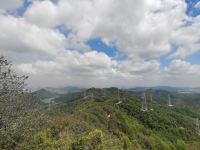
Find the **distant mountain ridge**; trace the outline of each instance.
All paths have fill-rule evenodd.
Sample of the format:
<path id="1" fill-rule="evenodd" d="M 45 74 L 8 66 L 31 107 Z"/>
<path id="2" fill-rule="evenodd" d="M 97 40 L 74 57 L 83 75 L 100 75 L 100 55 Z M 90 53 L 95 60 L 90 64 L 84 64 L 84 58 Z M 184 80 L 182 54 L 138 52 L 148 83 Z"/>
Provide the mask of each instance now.
<path id="1" fill-rule="evenodd" d="M 67 87 L 61 87 L 55 88 L 57 87 L 51 87 L 43 88 L 34 92 L 34 93 L 38 94 L 41 99 L 47 98 L 58 97 L 62 95 L 66 95 L 70 93 L 79 93 L 84 91 L 88 89 L 74 86 L 69 86 Z M 163 91 L 175 93 L 200 93 L 200 88 L 189 88 L 179 87 L 161 86 L 156 86 L 154 87 L 138 87 L 126 89 L 126 90 L 136 92 L 143 92 L 150 89 L 156 91 Z M 110 89 L 114 88 L 115 90 L 115 87 L 113 87 Z"/>
<path id="2" fill-rule="evenodd" d="M 128 89 L 129 91 L 142 92 L 149 89 L 156 90 L 160 90 L 170 92 L 185 93 L 200 93 L 200 89 L 199 87 L 195 88 L 178 87 L 163 86 L 157 86 L 153 87 L 137 87 Z"/>
<path id="3" fill-rule="evenodd" d="M 72 93 L 81 92 L 85 90 L 85 88 L 82 88 L 74 86 L 69 86 L 65 87 L 61 87 L 55 88 L 57 87 L 52 87 L 44 88 L 48 91 L 53 92 L 59 94 L 63 94 Z"/>
<path id="4" fill-rule="evenodd" d="M 64 99 L 71 99 L 75 97 L 77 97 L 75 96 L 81 93 L 79 92 L 82 92 L 86 89 L 77 87 L 70 86 L 69 87 L 65 87 L 57 88 L 53 87 L 43 88 L 34 92 L 33 93 L 37 95 L 42 102 L 47 104 L 52 102 L 57 101 Z"/>
<path id="5" fill-rule="evenodd" d="M 143 92 L 128 91 L 124 89 L 118 89 L 114 87 L 101 89 L 99 88 L 91 88 L 79 93 L 72 93 L 64 94 L 53 100 L 55 100 L 56 105 L 48 105 L 45 107 L 47 112 L 46 114 L 51 123 L 43 126 L 42 131 L 34 133 L 36 138 L 28 137 L 27 143 L 23 143 L 29 147 L 26 149 L 32 149 L 38 142 L 42 147 L 51 146 L 55 146 L 56 148 L 74 150 L 82 149 L 95 150 L 105 149 L 118 150 L 130 150 L 134 149 L 139 150 L 200 150 L 200 138 L 195 129 L 196 118 L 200 118 L 199 107 L 200 109 L 200 94 L 168 92 L 163 90 L 170 88 L 155 88 L 159 90 L 147 90 L 150 88 L 137 88 L 137 90 L 146 90 L 146 96 L 147 110 L 142 109 L 143 100 L 141 97 Z M 170 94 L 173 106 L 174 107 L 168 107 L 168 95 Z M 150 95 L 152 96 L 152 100 L 150 99 Z"/>
<path id="6" fill-rule="evenodd" d="M 45 89 L 41 89 L 39 90 L 38 90 L 34 92 L 33 93 L 37 95 L 40 99 L 45 99 L 55 97 L 59 96 L 58 95 L 58 94 L 47 90 Z"/>

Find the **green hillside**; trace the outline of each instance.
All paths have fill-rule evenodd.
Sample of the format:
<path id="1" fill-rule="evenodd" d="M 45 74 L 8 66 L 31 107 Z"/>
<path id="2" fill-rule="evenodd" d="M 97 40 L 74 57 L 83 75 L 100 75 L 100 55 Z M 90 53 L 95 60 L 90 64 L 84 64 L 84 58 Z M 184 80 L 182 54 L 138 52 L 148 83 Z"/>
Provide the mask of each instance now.
<path id="1" fill-rule="evenodd" d="M 44 99 L 49 98 L 56 97 L 59 95 L 57 93 L 51 92 L 45 89 L 42 89 L 38 90 L 32 93 L 37 95 L 39 99 Z"/>
<path id="2" fill-rule="evenodd" d="M 78 94 L 74 100 L 67 101 L 64 100 L 57 105 L 53 105 L 47 109 L 44 108 L 45 120 L 39 130 L 35 131 L 31 134 L 27 134 L 22 137 L 21 143 L 18 147 L 21 149 L 58 149 L 81 150 L 94 150 L 92 149 L 103 150 L 149 150 L 200 150 L 200 136 L 197 135 L 195 127 L 195 118 L 200 118 L 200 111 L 188 106 L 186 107 L 179 105 L 172 107 L 165 106 L 166 95 L 165 91 L 157 93 L 162 101 L 153 99 L 151 103 L 149 99 L 147 99 L 149 109 L 153 107 L 153 110 L 141 111 L 141 93 L 136 93 L 125 91 L 119 91 L 120 100 L 122 100 L 122 104 L 116 105 L 118 97 L 118 90 L 115 88 L 106 89 L 106 93 L 101 89 L 91 89 L 87 90 L 87 95 L 84 99 L 82 94 Z M 156 93 L 155 91 L 151 91 L 155 97 Z"/>

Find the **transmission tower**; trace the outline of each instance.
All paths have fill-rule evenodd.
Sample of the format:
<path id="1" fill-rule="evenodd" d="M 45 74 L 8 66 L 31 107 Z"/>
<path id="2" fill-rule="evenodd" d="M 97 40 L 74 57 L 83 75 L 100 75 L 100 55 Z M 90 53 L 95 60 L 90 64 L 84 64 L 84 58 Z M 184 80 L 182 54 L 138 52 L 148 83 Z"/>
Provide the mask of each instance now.
<path id="1" fill-rule="evenodd" d="M 94 94 L 92 92 L 91 96 L 91 99 L 94 100 Z"/>
<path id="2" fill-rule="evenodd" d="M 142 106 L 141 111 L 148 111 L 147 103 L 146 98 L 146 93 L 144 92 L 142 96 Z"/>
<path id="3" fill-rule="evenodd" d="M 118 91 L 118 101 L 120 101 L 120 97 L 119 88 Z"/>
<path id="4" fill-rule="evenodd" d="M 118 105 L 122 103 L 120 96 L 120 92 L 118 88 L 117 98 L 118 102 L 114 104 Z"/>
<path id="5" fill-rule="evenodd" d="M 107 90 L 103 89 L 103 96 L 106 97 L 106 91 Z"/>
<path id="6" fill-rule="evenodd" d="M 153 111 L 154 110 L 152 106 L 153 98 L 152 99 L 152 94 L 150 94 L 151 107 L 150 110 Z"/>
<path id="7" fill-rule="evenodd" d="M 86 95 L 86 91 L 84 91 L 84 95 L 83 95 L 85 99 Z"/>
<path id="8" fill-rule="evenodd" d="M 200 129 L 199 120 L 200 119 L 196 118 L 196 129 L 197 135 L 199 135 L 200 137 Z"/>
<path id="9" fill-rule="evenodd" d="M 48 103 L 48 109 L 50 112 L 51 108 L 51 103 Z"/>
<path id="10" fill-rule="evenodd" d="M 171 102 L 171 98 L 169 94 L 168 97 L 168 106 L 171 107 L 173 106 Z"/>

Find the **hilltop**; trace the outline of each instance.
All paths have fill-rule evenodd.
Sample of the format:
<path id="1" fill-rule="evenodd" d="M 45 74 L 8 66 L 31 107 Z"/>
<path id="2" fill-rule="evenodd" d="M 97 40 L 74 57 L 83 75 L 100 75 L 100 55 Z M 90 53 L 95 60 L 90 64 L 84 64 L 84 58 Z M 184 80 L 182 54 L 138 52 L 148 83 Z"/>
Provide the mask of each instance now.
<path id="1" fill-rule="evenodd" d="M 196 118 L 200 118 L 200 112 L 197 108 L 197 106 L 191 105 L 192 106 L 186 105 L 185 101 L 177 101 L 181 94 L 179 93 L 170 93 L 172 96 L 173 107 L 167 107 L 167 96 L 170 92 L 162 91 L 147 90 L 146 93 L 147 97 L 148 111 L 141 111 L 141 92 L 135 92 L 124 90 L 118 90 L 117 88 L 99 89 L 92 88 L 85 91 L 74 94 L 72 98 L 68 100 L 63 97 L 58 100 L 56 105 L 46 106 L 45 115 L 49 123 L 48 124 L 44 124 L 40 131 L 34 133 L 33 137 L 27 136 L 25 141 L 22 141 L 27 148 L 37 147 L 37 149 L 51 148 L 80 150 L 89 149 L 111 149 L 115 150 L 120 149 L 157 150 L 168 150 L 172 149 L 176 150 L 192 149 L 196 150 L 200 149 L 200 138 L 196 131 Z M 149 98 L 150 93 L 153 97 L 152 103 Z M 119 98 L 122 102 L 118 104 Z M 190 95 L 188 100 L 192 99 Z M 154 110 L 150 110 L 151 107 Z"/>

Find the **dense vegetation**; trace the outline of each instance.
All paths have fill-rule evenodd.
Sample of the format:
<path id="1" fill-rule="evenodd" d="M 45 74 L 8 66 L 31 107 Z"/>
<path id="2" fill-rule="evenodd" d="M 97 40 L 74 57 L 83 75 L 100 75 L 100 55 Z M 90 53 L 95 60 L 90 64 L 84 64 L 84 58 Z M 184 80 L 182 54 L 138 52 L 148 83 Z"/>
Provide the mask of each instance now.
<path id="1" fill-rule="evenodd" d="M 189 94 L 171 93 L 163 91 L 151 90 L 146 91 L 148 107 L 148 111 L 141 111 L 141 92 L 133 92 L 125 90 L 118 90 L 117 88 L 99 89 L 91 88 L 84 92 L 64 94 L 57 98 L 55 103 L 41 106 L 37 99 L 43 97 L 48 98 L 48 94 L 55 97 L 55 93 L 49 93 L 43 90 L 39 91 L 38 97 L 36 92 L 33 94 L 20 89 L 16 90 L 20 92 L 13 97 L 9 95 L 3 97 L 2 92 L 0 98 L 1 102 L 0 143 L 0 149 L 24 149 L 49 150 L 53 149 L 68 150 L 152 150 L 200 150 L 200 137 L 196 131 L 195 119 L 200 118 L 199 103 L 199 94 Z M 167 107 L 167 97 L 169 93 L 172 98 L 173 107 Z M 3 84 L 1 92 L 9 85 Z M 117 104 L 119 96 L 122 103 Z M 153 97 L 153 101 L 150 101 L 150 93 Z M 7 113 L 3 110 L 8 110 L 13 113 Z M 10 90 L 7 87 L 6 91 Z"/>
<path id="2" fill-rule="evenodd" d="M 184 107 L 180 106 L 169 107 L 161 102 L 153 101 L 150 106 L 150 100 L 149 103 L 149 107 L 155 108 L 153 111 L 141 111 L 141 93 L 135 93 L 124 91 L 120 91 L 120 96 L 123 101 L 120 105 L 115 105 L 117 102 L 117 88 L 111 88 L 106 90 L 106 96 L 101 89 L 91 89 L 87 90 L 87 97 L 83 98 L 82 93 L 77 95 L 73 100 L 67 100 L 51 106 L 46 106 L 44 109 L 45 118 L 46 123 L 44 122 L 38 131 L 34 131 L 32 134 L 25 134 L 22 142 L 18 145 L 17 149 L 70 149 L 74 150 L 89 149 L 114 149 L 112 150 L 121 149 L 151 149 L 168 150 L 172 149 L 176 150 L 193 149 L 200 149 L 200 138 L 197 134 L 195 128 L 195 118 L 200 117 L 200 112 L 190 107 Z M 164 101 L 166 93 L 164 92 L 158 93 L 163 95 L 162 99 Z M 93 99 L 91 96 L 92 92 L 94 95 Z"/>
<path id="3" fill-rule="evenodd" d="M 7 61 L 4 57 L 0 57 L 0 149 L 13 149 L 23 141 L 23 137 L 26 133 L 30 134 L 39 129 L 39 125 L 42 120 L 41 112 L 42 108 L 41 108 L 39 100 L 36 95 L 32 94 L 32 93 L 25 90 L 25 80 L 29 77 L 25 76 L 19 76 L 13 71 L 11 63 Z"/>

